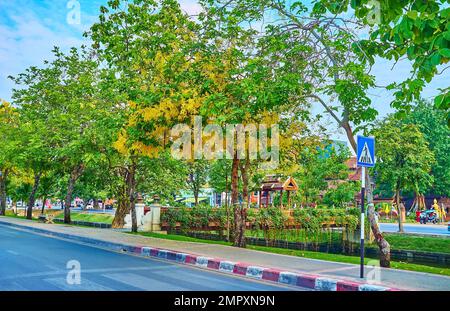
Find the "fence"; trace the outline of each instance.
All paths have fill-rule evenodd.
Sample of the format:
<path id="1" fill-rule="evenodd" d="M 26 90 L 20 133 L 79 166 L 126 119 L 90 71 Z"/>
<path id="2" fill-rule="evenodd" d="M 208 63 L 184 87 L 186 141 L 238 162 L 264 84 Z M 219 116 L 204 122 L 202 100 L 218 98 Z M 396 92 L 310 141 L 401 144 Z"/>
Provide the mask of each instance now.
<path id="1" fill-rule="evenodd" d="M 247 244 L 252 245 L 274 247 L 286 249 L 298 250 L 313 251 L 337 254 L 356 255 L 360 254 L 359 244 L 357 243 L 344 244 L 335 242 L 329 243 L 316 243 L 294 242 L 283 240 L 275 240 L 271 241 L 261 238 L 247 237 L 246 240 Z M 446 266 L 450 265 L 450 254 L 417 251 L 399 250 L 392 249 L 391 252 L 391 259 L 395 261 L 401 261 L 420 264 L 432 264 L 438 266 Z M 191 232 L 182 233 L 185 235 L 196 238 L 210 240 L 225 241 L 225 238 L 215 234 L 200 232 Z M 372 258 L 379 258 L 379 249 L 375 247 L 369 247 L 365 246 L 365 256 Z"/>

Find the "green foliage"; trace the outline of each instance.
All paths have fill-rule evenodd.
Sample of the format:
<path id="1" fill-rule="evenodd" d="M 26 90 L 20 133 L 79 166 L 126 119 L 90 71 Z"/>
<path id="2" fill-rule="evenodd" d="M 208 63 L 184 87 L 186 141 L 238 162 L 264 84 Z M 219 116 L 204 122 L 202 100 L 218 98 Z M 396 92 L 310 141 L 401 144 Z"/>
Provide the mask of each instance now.
<path id="1" fill-rule="evenodd" d="M 276 207 L 270 207 L 266 208 L 261 208 L 256 215 L 255 220 L 257 226 L 266 230 L 272 229 L 276 229 L 280 230 L 284 228 L 287 217 L 283 214 L 281 209 Z"/>
<path id="2" fill-rule="evenodd" d="M 224 160 L 219 160 L 212 162 L 209 177 L 209 183 L 212 188 L 217 192 L 221 193 L 222 192 L 229 192 L 231 188 L 231 160 L 222 159 Z"/>
<path id="3" fill-rule="evenodd" d="M 189 214 L 186 208 L 170 208 L 166 210 L 161 214 L 161 220 L 162 222 L 166 222 L 168 224 L 169 230 L 174 230 L 176 227 L 178 222 L 180 224 L 181 228 L 186 228 L 189 222 Z"/>
<path id="4" fill-rule="evenodd" d="M 431 173 L 433 177 L 434 181 L 431 188 L 426 189 L 426 193 L 431 193 L 435 195 L 450 196 L 450 138 L 450 129 L 446 123 L 446 116 L 444 112 L 435 108 L 431 103 L 421 100 L 413 108 L 411 112 L 405 118 L 403 123 L 408 124 L 413 124 L 417 125 L 428 143 L 429 150 L 433 152 L 436 160 L 432 167 Z"/>
<path id="5" fill-rule="evenodd" d="M 137 177 L 138 191 L 145 193 L 150 197 L 156 194 L 160 197 L 162 204 L 171 203 L 173 204 L 173 198 L 186 188 L 186 181 L 188 174 L 188 170 L 186 164 L 181 161 L 173 159 L 168 151 L 166 151 L 161 153 L 159 157 L 153 158 L 143 157 L 140 163 L 140 169 Z"/>
<path id="6" fill-rule="evenodd" d="M 337 151 L 333 148 L 325 148 L 314 151 L 307 150 L 306 149 L 299 165 L 299 170 L 293 175 L 298 182 L 299 189 L 298 194 L 302 199 L 301 203 L 316 203 L 318 200 L 319 193 L 328 189 L 329 185 L 327 181 L 340 180 L 340 179 L 345 180 L 348 176 L 348 169 L 345 163 L 349 156 L 349 152 L 346 148 L 339 151 Z"/>
<path id="7" fill-rule="evenodd" d="M 434 155 L 418 126 L 414 124 L 405 124 L 392 117 L 388 117 L 373 131 L 377 141 L 377 150 L 378 162 L 376 167 L 379 180 L 390 185 L 392 190 L 411 190 L 418 194 L 423 194 L 431 185 L 434 177 L 430 175 L 432 165 L 435 163 Z"/>
<path id="8" fill-rule="evenodd" d="M 166 222 L 170 230 L 174 230 L 178 228 L 182 231 L 193 230 L 197 230 L 208 227 L 209 223 L 215 223 L 219 228 L 219 230 L 224 230 L 226 222 L 226 214 L 224 209 L 213 209 L 208 206 L 197 206 L 192 208 L 169 208 L 162 213 L 161 218 L 161 222 Z"/>
<path id="9" fill-rule="evenodd" d="M 345 181 L 337 184 L 335 188 L 329 188 L 325 194 L 323 198 L 323 203 L 328 205 L 337 207 L 342 208 L 348 203 L 353 201 L 356 194 L 360 188 L 359 182 L 349 181 Z"/>
<path id="10" fill-rule="evenodd" d="M 196 206 L 198 203 L 198 198 L 201 188 L 207 183 L 209 174 L 210 165 L 207 160 L 196 160 L 192 161 L 188 161 L 187 164 L 186 163 L 188 176 L 186 180 L 186 184 L 188 189 L 192 191 L 194 195 Z"/>
<path id="11" fill-rule="evenodd" d="M 403 111 L 409 109 L 413 100 L 418 100 L 425 84 L 430 82 L 439 72 L 439 66 L 444 65 L 450 61 L 450 9 L 446 0 L 433 0 L 421 1 L 413 0 L 391 1 L 378 1 L 362 0 L 358 1 L 338 0 L 321 0 L 316 3 L 314 7 L 317 15 L 325 15 L 326 11 L 336 14 L 343 14 L 351 7 L 355 12 L 356 17 L 366 25 L 370 26 L 368 39 L 360 40 L 358 44 L 363 59 L 368 59 L 373 65 L 376 55 L 396 61 L 406 56 L 412 63 L 411 77 L 402 82 L 390 84 L 389 89 L 396 89 L 395 95 L 396 97 L 392 104 L 396 108 Z M 450 88 L 446 87 L 435 99 L 434 103 L 436 107 L 445 111 L 448 122 L 450 122 L 449 114 L 450 104 Z M 371 8 L 369 4 L 377 6 Z"/>

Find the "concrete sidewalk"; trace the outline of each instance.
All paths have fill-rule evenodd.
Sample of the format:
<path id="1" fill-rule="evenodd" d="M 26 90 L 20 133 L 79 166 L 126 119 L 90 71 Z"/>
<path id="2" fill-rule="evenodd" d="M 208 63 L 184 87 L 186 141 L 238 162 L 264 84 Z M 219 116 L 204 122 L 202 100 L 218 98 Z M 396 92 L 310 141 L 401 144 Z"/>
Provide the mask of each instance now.
<path id="1" fill-rule="evenodd" d="M 358 278 L 359 270 L 359 265 L 341 263 L 290 256 L 245 249 L 241 249 L 229 246 L 191 242 L 185 242 L 138 236 L 112 230 L 79 227 L 64 225 L 53 225 L 40 223 L 33 221 L 7 217 L 0 217 L 0 223 L 23 226 L 50 231 L 59 234 L 71 235 L 79 237 L 95 239 L 111 243 L 117 243 L 130 245 L 138 247 L 147 247 L 172 250 L 178 252 L 195 254 L 201 256 L 215 258 L 222 258 L 230 261 L 249 263 L 256 266 L 269 267 L 296 273 L 305 273 L 354 282 L 364 281 Z M 372 267 L 366 266 L 366 273 L 379 277 L 379 282 L 372 283 L 384 286 L 408 290 L 450 290 L 450 277 L 432 274 L 390 269 L 379 268 L 378 272 Z"/>

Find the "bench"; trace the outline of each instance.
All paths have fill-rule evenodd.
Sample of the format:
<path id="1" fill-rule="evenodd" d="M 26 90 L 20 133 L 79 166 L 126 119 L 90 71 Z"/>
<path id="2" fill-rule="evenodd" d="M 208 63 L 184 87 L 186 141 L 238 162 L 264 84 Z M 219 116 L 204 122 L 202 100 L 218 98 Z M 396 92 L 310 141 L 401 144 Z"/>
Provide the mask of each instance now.
<path id="1" fill-rule="evenodd" d="M 40 215 L 38 218 L 39 221 L 50 224 L 54 224 L 53 219 L 54 221 L 54 215 L 52 214 L 49 214 L 45 215 Z"/>

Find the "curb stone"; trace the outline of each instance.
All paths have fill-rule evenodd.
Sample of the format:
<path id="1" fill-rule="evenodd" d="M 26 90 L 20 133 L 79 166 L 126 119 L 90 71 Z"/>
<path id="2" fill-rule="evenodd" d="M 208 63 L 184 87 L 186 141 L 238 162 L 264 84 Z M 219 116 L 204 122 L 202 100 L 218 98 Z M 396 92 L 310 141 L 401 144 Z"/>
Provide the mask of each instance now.
<path id="1" fill-rule="evenodd" d="M 76 241 L 112 250 L 132 253 L 144 257 L 153 257 L 199 267 L 210 270 L 217 270 L 225 273 L 232 274 L 278 283 L 313 289 L 320 291 L 399 291 L 400 289 L 364 283 L 327 278 L 316 275 L 297 273 L 270 268 L 251 265 L 246 263 L 229 261 L 224 259 L 214 258 L 179 252 L 177 251 L 144 246 L 138 246 L 109 242 L 101 240 L 74 235 L 56 232 L 49 230 L 4 222 L 0 220 L 0 224 L 21 228 L 48 235 Z"/>

